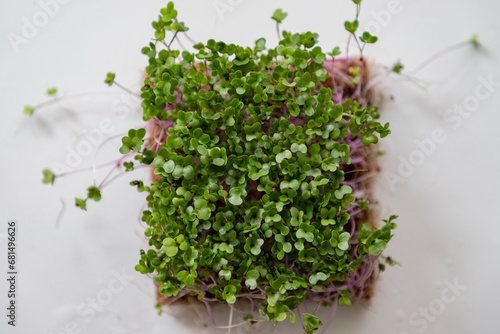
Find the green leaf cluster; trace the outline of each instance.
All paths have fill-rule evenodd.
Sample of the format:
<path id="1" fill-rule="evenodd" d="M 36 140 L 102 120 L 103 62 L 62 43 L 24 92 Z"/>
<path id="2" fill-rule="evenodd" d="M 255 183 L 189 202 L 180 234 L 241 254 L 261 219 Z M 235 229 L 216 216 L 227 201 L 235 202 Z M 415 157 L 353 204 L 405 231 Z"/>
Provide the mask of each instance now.
<path id="1" fill-rule="evenodd" d="M 115 73 L 109 72 L 108 72 L 105 79 L 105 83 L 109 86 L 112 86 L 114 82 L 115 78 Z"/>
<path id="2" fill-rule="evenodd" d="M 143 139 L 146 133 L 145 129 L 142 128 L 137 130 L 133 129 L 129 130 L 128 134 L 129 135 L 122 138 L 122 145 L 120 149 L 120 153 L 125 154 L 129 153 L 131 151 L 139 152 L 141 149 L 143 143 L 144 143 L 142 139 Z M 129 170 L 130 169 L 130 165 L 128 165 Z"/>

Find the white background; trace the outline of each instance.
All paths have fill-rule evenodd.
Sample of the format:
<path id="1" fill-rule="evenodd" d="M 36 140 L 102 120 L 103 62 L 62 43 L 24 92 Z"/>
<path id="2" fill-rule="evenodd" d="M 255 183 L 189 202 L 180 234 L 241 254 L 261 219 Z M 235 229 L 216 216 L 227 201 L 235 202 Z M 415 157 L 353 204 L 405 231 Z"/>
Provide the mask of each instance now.
<path id="1" fill-rule="evenodd" d="M 15 48 L 9 40 L 15 34 L 23 36 L 23 26 L 43 14 L 39 1 L 0 0 L 0 88 L 1 100 L 0 231 L 1 235 L 0 268 L 0 333 L 222 333 L 227 331 L 198 328 L 195 313 L 187 313 L 191 326 L 171 315 L 157 316 L 151 280 L 135 272 L 134 267 L 145 243 L 137 216 L 145 199 L 127 184 L 131 179 L 147 177 L 145 172 L 124 176 L 104 190 L 101 204 L 89 203 L 88 213 L 73 208 L 73 196 L 84 196 L 85 188 L 93 183 L 92 173 L 80 173 L 57 181 L 53 187 L 41 185 L 41 170 L 56 162 L 64 163 L 69 153 L 82 139 L 82 131 L 96 129 L 103 118 L 110 119 L 114 135 L 141 125 L 140 109 L 116 87 L 108 88 L 102 83 L 107 71 L 117 72 L 117 82 L 137 90 L 147 58 L 139 52 L 152 36 L 151 22 L 164 1 L 72 0 L 60 5 L 52 17 Z M 387 15 L 390 1 L 365 1 L 362 7 L 361 27 L 378 28 L 379 43 L 366 48 L 365 53 L 373 62 L 390 65 L 400 58 L 409 71 L 433 54 L 476 33 L 485 46 L 481 51 L 464 48 L 436 61 L 411 78 L 389 78 L 381 86 L 387 98 L 382 110 L 384 121 L 391 122 L 392 134 L 380 144 L 386 153 L 380 160 L 384 172 L 377 177 L 376 193 L 381 215 L 398 214 L 398 230 L 386 253 L 402 263 L 401 267 L 390 268 L 380 276 L 372 304 L 339 311 L 327 333 L 500 333 L 499 300 L 500 227 L 498 215 L 500 156 L 498 130 L 500 93 L 498 86 L 470 112 L 462 116 L 449 110 L 456 104 L 472 103 L 481 78 L 500 82 L 498 3 L 491 1 L 423 1 L 400 0 L 396 14 Z M 274 23 L 269 18 L 275 8 L 280 7 L 290 14 L 282 28 L 295 31 L 311 30 L 320 33 L 320 43 L 326 51 L 339 44 L 343 49 L 347 38 L 342 21 L 353 18 L 354 6 L 349 0 L 311 1 L 253 1 L 221 0 L 227 11 L 217 13 L 215 0 L 176 0 L 180 18 L 191 28 L 190 35 L 198 42 L 210 38 L 247 45 L 263 35 L 271 46 L 277 42 Z M 9 218 L 18 221 L 18 316 L 16 329 L 6 325 L 6 226 Z M 25 104 L 35 105 L 46 100 L 45 89 L 57 86 L 61 95 L 93 94 L 67 100 L 58 107 L 41 109 L 31 119 L 21 113 Z M 89 299 L 104 295 L 110 283 L 121 288 L 95 315 L 81 313 Z M 119 139 L 106 144 L 97 157 L 98 163 L 118 158 Z M 391 187 L 386 175 L 397 175 L 402 162 L 411 159 L 418 163 Z M 443 131 L 442 141 L 429 146 L 429 154 L 419 153 L 417 142 L 428 142 L 437 128 Z M 123 286 L 115 282 L 113 273 L 124 271 L 129 278 Z M 300 327 L 285 325 L 275 332 L 300 333 Z M 455 293 L 448 289 L 446 282 L 459 284 L 462 288 Z M 90 154 L 77 167 L 87 167 L 93 163 Z M 66 207 L 57 227 L 56 222 L 62 206 L 61 199 Z M 128 111 L 126 117 L 117 117 L 117 111 Z"/>

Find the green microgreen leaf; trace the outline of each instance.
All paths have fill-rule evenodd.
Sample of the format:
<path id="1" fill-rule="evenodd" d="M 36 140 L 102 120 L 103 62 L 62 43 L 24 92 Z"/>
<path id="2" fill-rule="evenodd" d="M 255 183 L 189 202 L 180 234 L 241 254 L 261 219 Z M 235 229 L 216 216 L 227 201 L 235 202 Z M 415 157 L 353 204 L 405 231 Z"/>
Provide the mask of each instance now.
<path id="1" fill-rule="evenodd" d="M 92 186 L 88 188 L 88 193 L 87 198 L 92 199 L 97 202 L 98 201 L 101 199 L 101 194 L 100 190 L 96 187 L 94 186 Z"/>
<path id="2" fill-rule="evenodd" d="M 402 61 L 399 61 L 397 62 L 393 65 L 392 70 L 395 73 L 399 73 L 397 74 L 401 73 L 401 72 L 404 67 L 404 65 L 400 62 Z"/>
<path id="3" fill-rule="evenodd" d="M 24 109 L 24 113 L 30 116 L 33 115 L 33 114 L 35 110 L 33 107 L 29 106 L 25 106 Z"/>
<path id="4" fill-rule="evenodd" d="M 75 199 L 75 206 L 76 206 L 82 209 L 82 210 L 86 210 L 86 199 L 76 198 Z"/>
<path id="5" fill-rule="evenodd" d="M 52 171 L 48 169 L 44 169 L 43 172 L 43 178 L 42 182 L 45 184 L 53 184 L 55 180 L 56 176 L 55 175 Z"/>
<path id="6" fill-rule="evenodd" d="M 115 73 L 108 72 L 107 74 L 104 82 L 109 86 L 113 85 L 115 77 Z"/>
<path id="7" fill-rule="evenodd" d="M 355 20 L 351 22 L 349 21 L 345 21 L 344 25 L 346 30 L 351 33 L 354 34 L 357 29 L 359 25 L 359 24 L 358 20 Z"/>
<path id="8" fill-rule="evenodd" d="M 369 32 L 365 32 L 362 34 L 363 35 L 359 37 L 362 42 L 372 44 L 376 42 L 377 42 L 378 38 L 376 36 L 372 36 Z"/>
<path id="9" fill-rule="evenodd" d="M 474 48 L 479 49 L 481 46 L 481 44 L 478 38 L 478 36 L 479 35 L 475 34 L 470 38 L 469 42 L 473 45 Z"/>
<path id="10" fill-rule="evenodd" d="M 327 54 L 329 55 L 333 58 L 341 54 L 340 47 L 336 46 L 338 47 L 336 47 L 332 50 L 333 51 Z"/>
<path id="11" fill-rule="evenodd" d="M 57 88 L 53 87 L 48 89 L 47 90 L 46 92 L 48 96 L 55 96 L 57 93 Z"/>
<path id="12" fill-rule="evenodd" d="M 282 11 L 282 9 L 276 9 L 273 14 L 272 19 L 276 21 L 278 23 L 282 23 L 282 21 L 286 18 L 288 14 L 287 13 Z"/>

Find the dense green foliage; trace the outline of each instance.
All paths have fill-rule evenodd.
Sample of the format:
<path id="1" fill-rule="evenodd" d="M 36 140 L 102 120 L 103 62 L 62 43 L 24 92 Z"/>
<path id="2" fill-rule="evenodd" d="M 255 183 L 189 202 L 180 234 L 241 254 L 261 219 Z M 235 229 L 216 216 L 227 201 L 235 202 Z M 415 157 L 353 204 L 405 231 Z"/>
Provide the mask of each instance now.
<path id="1" fill-rule="evenodd" d="M 164 128 L 168 135 L 166 142 L 154 148 L 143 143 L 144 130 L 131 130 L 123 140 L 122 154 L 133 150 L 140 153 L 135 157 L 141 164 L 152 165 L 157 179 L 150 187 L 135 181 L 139 189 L 148 193 L 148 208 L 141 217 L 149 226 L 145 232 L 153 249 L 143 251 L 136 269 L 142 273 L 153 273 L 161 293 L 171 297 L 187 292 L 202 299 L 208 296 L 232 304 L 241 296 L 263 297 L 260 312 L 265 319 L 283 321 L 302 302 L 307 299 L 310 291 L 322 292 L 333 291 L 369 256 L 378 256 L 390 239 L 395 224 L 390 221 L 381 229 L 374 229 L 370 223 L 363 224 L 358 239 L 360 247 L 352 248 L 352 236 L 345 228 L 350 219 L 349 210 L 357 203 L 350 186 L 341 184 L 345 178 L 342 166 L 350 164 L 350 146 L 344 142 L 348 136 L 360 138 L 366 147 L 389 134 L 388 125 L 379 124 L 377 109 L 348 99 L 341 103 L 333 103 L 331 89 L 323 85 L 330 75 L 323 65 L 328 56 L 316 45 L 318 35 L 310 32 L 295 34 L 285 32 L 277 47 L 267 48 L 262 38 L 251 48 L 211 40 L 195 45 L 196 53 L 173 51 L 165 40 L 166 30 L 175 34 L 188 29 L 176 19 L 177 13 L 170 2 L 153 25 L 158 43 L 151 43 L 141 51 L 150 58 L 142 91 L 144 119 Z M 304 319 L 312 331 L 320 325 L 320 320 L 310 313 Z M 350 305 L 349 290 L 337 292 L 341 304 Z M 278 23 L 287 15 L 279 11 L 274 13 Z M 376 37 L 363 34 L 367 43 L 375 43 Z M 354 33 L 355 27 L 345 24 Z M 339 54 L 336 48 L 331 55 Z"/>

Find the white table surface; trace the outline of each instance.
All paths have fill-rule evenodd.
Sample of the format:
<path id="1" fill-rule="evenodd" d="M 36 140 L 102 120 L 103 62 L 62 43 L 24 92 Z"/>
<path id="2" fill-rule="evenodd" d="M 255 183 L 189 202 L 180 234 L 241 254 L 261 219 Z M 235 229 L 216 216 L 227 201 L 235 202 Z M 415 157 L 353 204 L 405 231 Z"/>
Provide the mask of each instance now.
<path id="1" fill-rule="evenodd" d="M 41 170 L 56 161 L 63 162 L 78 143 L 82 130 L 97 129 L 102 119 L 109 118 L 115 135 L 141 125 L 140 110 L 115 87 L 107 88 L 102 81 L 108 71 L 117 72 L 117 82 L 136 90 L 147 59 L 139 52 L 153 34 L 150 24 L 165 1 L 71 0 L 62 1 L 37 31 L 24 31 L 27 38 L 14 47 L 10 40 L 16 34 L 22 37 L 25 21 L 43 20 L 41 2 L 0 0 L 0 94 L 2 103 L 0 186 L 0 279 L 0 333 L 224 333 L 228 331 L 196 327 L 176 318 L 183 314 L 157 316 L 151 280 L 134 271 L 140 250 L 145 244 L 137 217 L 145 198 L 127 184 L 135 176 L 127 175 L 105 189 L 100 204 L 89 203 L 87 213 L 73 207 L 72 197 L 84 195 L 85 188 L 92 183 L 92 173 L 84 173 L 58 180 L 53 188 L 41 184 Z M 500 157 L 498 129 L 500 93 L 498 85 L 488 88 L 482 81 L 500 82 L 499 4 L 491 1 L 422 1 L 399 0 L 398 13 L 384 16 L 391 7 L 391 0 L 363 1 L 361 28 L 369 24 L 379 30 L 379 43 L 366 48 L 365 55 L 377 63 L 390 65 L 400 58 L 409 71 L 435 52 L 478 33 L 485 47 L 479 52 L 467 47 L 433 63 L 411 79 L 389 78 L 381 86 L 388 98 L 382 108 L 383 120 L 391 122 L 392 134 L 380 143 L 386 153 L 380 161 L 384 172 L 377 177 L 375 189 L 381 215 L 399 214 L 398 229 L 386 252 L 402 263 L 402 267 L 390 268 L 380 276 L 371 305 L 341 309 L 327 333 L 428 333 L 500 333 L 499 301 L 500 227 L 498 215 L 500 179 Z M 354 7 L 349 1 L 310 1 L 318 7 L 305 6 L 305 1 L 176 0 L 180 18 L 191 28 L 190 35 L 201 42 L 211 38 L 247 45 L 263 35 L 271 46 L 277 42 L 274 24 L 269 18 L 275 8 L 280 7 L 290 14 L 282 28 L 297 31 L 311 30 L 320 33 L 320 43 L 326 50 L 346 43 L 343 20 L 352 19 Z M 18 327 L 6 326 L 5 307 L 7 302 L 5 234 L 9 218 L 18 221 Z M 30 119 L 21 113 L 25 104 L 36 104 L 46 100 L 44 90 L 55 85 L 63 95 L 93 94 L 64 102 L 61 108 L 46 108 Z M 112 141 L 98 154 L 97 161 L 108 161 L 104 156 L 118 157 L 118 141 Z M 108 296 L 109 284 L 116 284 L 110 299 L 91 313 L 88 303 L 98 297 Z M 417 143 L 428 142 L 438 131 L 440 141 L 428 144 L 429 154 L 421 154 Z M 301 329 L 284 324 L 275 333 L 301 333 Z M 477 102 L 478 106 L 468 105 L 471 112 L 457 113 L 453 106 Z M 410 159 L 418 164 L 409 170 L 397 170 Z M 56 223 L 63 199 L 66 208 L 57 227 Z M 90 154 L 77 167 L 92 165 Z M 474 98 L 478 86 L 480 95 L 488 95 L 480 100 Z M 118 110 L 127 111 L 125 118 L 116 116 Z M 194 314 L 186 313 L 188 322 L 194 322 Z M 138 171 L 135 178 L 145 177 L 147 173 Z"/>

